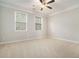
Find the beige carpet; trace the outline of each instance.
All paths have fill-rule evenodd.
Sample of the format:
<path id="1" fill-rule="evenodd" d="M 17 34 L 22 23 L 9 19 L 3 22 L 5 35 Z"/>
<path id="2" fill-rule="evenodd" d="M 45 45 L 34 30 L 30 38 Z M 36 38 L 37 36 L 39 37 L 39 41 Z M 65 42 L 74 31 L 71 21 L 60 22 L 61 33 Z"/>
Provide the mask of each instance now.
<path id="1" fill-rule="evenodd" d="M 44 56 L 45 58 L 48 57 L 58 57 L 56 58 L 61 57 L 79 57 L 79 44 L 75 44 L 67 42 L 61 40 L 53 39 L 41 39 L 39 40 L 34 40 L 22 42 L 15 43 L 3 45 L 0 45 L 0 57 L 9 57 L 13 58 L 14 57 L 15 58 L 16 57 L 20 58 L 25 57 L 31 57 L 29 58 L 36 57 L 34 58 L 38 57 L 42 58 L 41 57 L 43 58 Z"/>

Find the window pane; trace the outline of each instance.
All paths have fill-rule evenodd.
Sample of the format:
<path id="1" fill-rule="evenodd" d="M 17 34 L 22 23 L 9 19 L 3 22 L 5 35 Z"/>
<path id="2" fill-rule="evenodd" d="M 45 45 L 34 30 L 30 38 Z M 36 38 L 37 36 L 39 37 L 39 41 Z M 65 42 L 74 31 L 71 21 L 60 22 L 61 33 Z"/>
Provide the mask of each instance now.
<path id="1" fill-rule="evenodd" d="M 16 30 L 26 30 L 26 22 L 27 18 L 26 20 L 26 14 L 25 14 L 21 12 L 16 12 Z"/>
<path id="2" fill-rule="evenodd" d="M 26 14 L 18 13 L 17 12 L 16 18 L 16 22 L 26 22 Z"/>
<path id="3" fill-rule="evenodd" d="M 42 17 L 37 17 L 36 15 L 35 20 L 35 29 L 37 30 L 41 30 L 42 25 L 41 18 Z"/>
<path id="4" fill-rule="evenodd" d="M 41 17 L 36 17 L 36 23 L 41 23 Z"/>
<path id="5" fill-rule="evenodd" d="M 37 23 L 35 25 L 36 30 L 41 30 L 41 24 Z"/>
<path id="6" fill-rule="evenodd" d="M 16 30 L 26 30 L 26 23 L 20 22 L 16 22 Z"/>

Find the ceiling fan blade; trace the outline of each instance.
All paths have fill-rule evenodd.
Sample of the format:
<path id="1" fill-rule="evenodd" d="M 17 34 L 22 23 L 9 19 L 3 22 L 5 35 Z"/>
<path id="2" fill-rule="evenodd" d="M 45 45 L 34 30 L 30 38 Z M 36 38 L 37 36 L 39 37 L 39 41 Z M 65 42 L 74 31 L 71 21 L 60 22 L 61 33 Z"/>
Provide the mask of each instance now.
<path id="1" fill-rule="evenodd" d="M 47 8 L 52 9 L 52 7 L 48 6 L 46 6 Z"/>
<path id="2" fill-rule="evenodd" d="M 44 8 L 39 9 L 42 11 L 43 9 Z"/>
<path id="3" fill-rule="evenodd" d="M 48 4 L 55 2 L 55 0 L 52 0 L 47 3 Z"/>
<path id="4" fill-rule="evenodd" d="M 43 0 L 40 0 L 41 3 L 43 3 Z"/>

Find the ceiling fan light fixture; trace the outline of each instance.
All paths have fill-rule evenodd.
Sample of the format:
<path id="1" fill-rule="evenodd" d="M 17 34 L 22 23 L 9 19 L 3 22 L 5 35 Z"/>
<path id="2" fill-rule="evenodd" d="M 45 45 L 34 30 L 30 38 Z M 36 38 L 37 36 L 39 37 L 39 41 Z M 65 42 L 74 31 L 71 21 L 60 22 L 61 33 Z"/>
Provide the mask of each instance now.
<path id="1" fill-rule="evenodd" d="M 55 2 L 55 0 L 40 0 L 40 1 L 43 6 L 42 8 L 47 7 L 47 8 L 52 9 L 52 7 L 48 5 L 51 3 Z M 48 1 L 48 2 L 47 3 L 47 1 Z M 43 10 L 44 9 L 42 9 L 42 10 Z"/>

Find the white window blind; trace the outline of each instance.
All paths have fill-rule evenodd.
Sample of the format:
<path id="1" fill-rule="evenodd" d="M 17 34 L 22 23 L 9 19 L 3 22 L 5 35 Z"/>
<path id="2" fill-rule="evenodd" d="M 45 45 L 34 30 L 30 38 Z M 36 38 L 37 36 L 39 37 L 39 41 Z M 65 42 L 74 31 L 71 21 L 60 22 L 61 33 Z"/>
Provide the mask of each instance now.
<path id="1" fill-rule="evenodd" d="M 27 23 L 27 14 L 23 12 L 17 11 L 16 14 L 16 30 L 25 31 L 27 30 L 27 25 L 26 27 Z"/>

